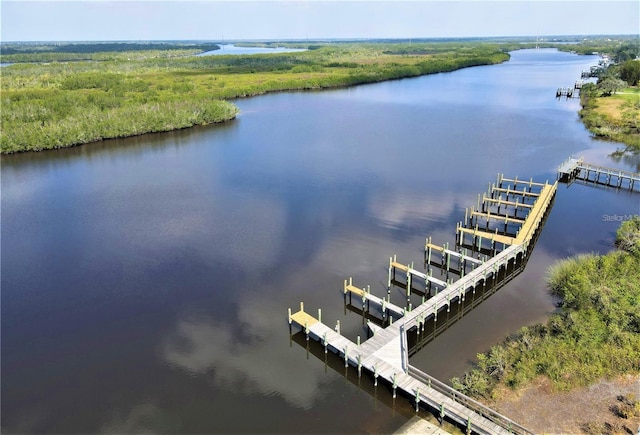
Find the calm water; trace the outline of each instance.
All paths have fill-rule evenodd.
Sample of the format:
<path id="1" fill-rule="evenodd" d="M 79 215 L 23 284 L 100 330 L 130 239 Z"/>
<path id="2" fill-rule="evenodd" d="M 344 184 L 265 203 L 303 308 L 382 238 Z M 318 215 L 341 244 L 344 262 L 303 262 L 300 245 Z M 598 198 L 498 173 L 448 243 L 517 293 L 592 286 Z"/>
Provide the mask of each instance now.
<path id="1" fill-rule="evenodd" d="M 385 293 L 387 256 L 397 253 L 402 262 L 420 262 L 425 235 L 440 243 L 454 241 L 455 224 L 497 173 L 554 180 L 556 167 L 571 154 L 582 155 L 589 161 L 637 171 L 637 160 L 614 161 L 606 156 L 617 146 L 592 140 L 577 117 L 578 101 L 555 100 L 555 88 L 573 83 L 596 59 L 546 50 L 513 52 L 511 61 L 500 65 L 318 93 L 282 93 L 237 101 L 243 113 L 235 121 L 222 125 L 89 145 L 68 150 L 2 157 L 2 432 L 128 433 L 139 432 L 391 432 L 412 414 L 410 401 L 399 398 L 392 409 L 387 388 L 378 386 L 377 400 L 364 391 L 372 384 L 363 377 L 361 389 L 289 339 L 286 310 L 304 300 L 307 310 L 323 309 L 323 321 L 333 325 L 339 319 L 346 336 L 365 335 L 360 316 L 343 311 L 342 280 L 348 276 L 380 295 Z M 617 224 L 603 220 L 603 215 L 640 214 L 639 196 L 576 185 L 559 189 L 553 209 L 525 272 L 411 358 L 413 364 L 442 379 L 461 374 L 478 353 L 521 326 L 543 320 L 554 308 L 542 282 L 547 267 L 557 259 L 576 253 L 610 250 Z M 403 290 L 395 288 L 392 298 L 400 304 Z"/>
<path id="2" fill-rule="evenodd" d="M 241 55 L 258 54 L 281 53 L 305 51 L 307 49 L 294 49 L 282 47 L 269 48 L 265 47 L 248 47 L 236 46 L 232 44 L 221 44 L 219 50 L 213 50 L 198 54 L 197 56 L 222 55 Z"/>

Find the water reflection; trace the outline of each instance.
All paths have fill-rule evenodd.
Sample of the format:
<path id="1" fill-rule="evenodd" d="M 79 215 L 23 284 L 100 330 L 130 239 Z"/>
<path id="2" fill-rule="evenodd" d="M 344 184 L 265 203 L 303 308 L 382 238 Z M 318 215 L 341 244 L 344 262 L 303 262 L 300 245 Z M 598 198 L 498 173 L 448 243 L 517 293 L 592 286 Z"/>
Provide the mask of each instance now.
<path id="1" fill-rule="evenodd" d="M 36 154 L 2 156 L 2 431 L 99 432 L 162 431 L 186 433 L 239 432 L 390 432 L 402 422 L 370 401 L 357 399 L 358 390 L 296 347 L 289 347 L 285 310 L 304 300 L 310 311 L 321 308 L 327 324 L 341 320 L 343 333 L 352 339 L 367 332 L 358 313 L 344 312 L 340 297 L 343 278 L 352 277 L 378 294 L 386 291 L 388 255 L 396 254 L 405 261 L 421 262 L 425 236 L 432 236 L 435 243 L 453 242 L 455 224 L 497 173 L 554 180 L 557 165 L 572 154 L 585 155 L 589 161 L 627 168 L 630 162 L 606 157 L 617 145 L 592 141 L 576 116 L 577 102 L 554 100 L 554 90 L 593 60 L 541 50 L 515 53 L 510 63 L 493 67 L 471 68 L 453 73 L 316 93 L 281 93 L 238 101 L 242 114 L 231 123 Z M 602 213 L 637 213 L 637 200 L 576 185 L 558 191 L 557 200 L 525 272 L 437 337 L 411 359 L 415 366 L 443 380 L 458 374 L 476 354 L 521 325 L 538 321 L 554 308 L 542 280 L 547 265 L 571 253 L 608 250 L 617 225 L 602 220 Z"/>
<path id="2" fill-rule="evenodd" d="M 316 367 L 292 367 L 282 363 L 278 356 L 281 349 L 275 350 L 267 334 L 275 328 L 254 327 L 254 323 L 260 318 L 240 316 L 240 325 L 231 325 L 211 320 L 182 320 L 178 322 L 176 333 L 168 339 L 164 349 L 164 357 L 169 364 L 184 370 L 191 375 L 200 375 L 211 371 L 214 385 L 232 389 L 239 389 L 250 395 L 256 393 L 267 396 L 274 394 L 282 397 L 292 406 L 310 410 L 314 401 L 321 398 L 319 385 L 327 380 Z M 261 306 L 260 311 L 270 308 L 276 310 L 282 307 L 268 307 Z M 281 318 L 275 317 L 278 327 L 282 327 Z M 238 337 L 237 328 L 241 331 L 243 336 Z"/>
<path id="3" fill-rule="evenodd" d="M 198 56 L 223 55 L 244 55 L 259 54 L 282 53 L 306 51 L 306 49 L 296 49 L 281 47 L 248 47 L 236 46 L 233 44 L 220 44 L 220 49 L 209 51 L 195 55 Z"/>

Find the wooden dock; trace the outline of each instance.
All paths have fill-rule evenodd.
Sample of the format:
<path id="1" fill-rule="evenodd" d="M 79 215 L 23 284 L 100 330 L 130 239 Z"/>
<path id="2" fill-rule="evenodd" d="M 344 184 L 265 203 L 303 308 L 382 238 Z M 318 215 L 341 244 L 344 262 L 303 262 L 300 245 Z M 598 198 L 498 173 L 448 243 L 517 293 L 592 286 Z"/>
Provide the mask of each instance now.
<path id="1" fill-rule="evenodd" d="M 353 294 L 361 298 L 363 310 L 365 305 L 373 302 L 375 305 L 379 306 L 383 316 L 383 319 L 392 314 L 396 315 L 398 317 L 405 315 L 405 310 L 391 303 L 389 299 L 381 298 L 372 294 L 369 287 L 365 288 L 360 288 L 353 285 L 352 278 L 349 278 L 348 283 L 345 279 L 343 289 L 343 293 L 351 298 Z"/>
<path id="2" fill-rule="evenodd" d="M 519 181 L 499 177 L 499 183 L 490 187 L 489 196 L 482 195 L 482 203 L 478 208 L 485 211 L 465 210 L 465 220 L 457 224 L 457 240 L 459 245 L 464 246 L 465 242 L 465 235 L 472 235 L 472 247 L 482 247 L 483 240 L 490 242 L 492 251 L 496 251 L 496 243 L 500 243 L 504 247 L 516 244 L 526 244 L 541 222 L 557 189 L 557 181 L 553 184 L 544 183 L 520 182 L 530 187 L 524 186 L 522 191 L 509 187 L 500 187 L 506 182 L 515 184 Z M 519 206 L 528 212 L 526 218 L 515 218 L 489 211 L 496 204 L 500 206 L 512 207 L 517 210 Z M 536 200 L 533 204 L 509 201 L 504 201 L 500 198 L 503 193 L 508 196 L 519 195 Z M 488 230 L 490 219 L 504 224 L 505 231 L 501 233 L 497 227 L 492 231 Z M 509 235 L 505 232 L 509 224 L 520 224 L 514 235 Z M 486 221 L 485 230 L 481 229 L 478 223 L 478 217 Z M 537 188 L 536 192 L 531 190 Z"/>
<path id="3" fill-rule="evenodd" d="M 413 399 L 417 411 L 422 405 L 438 411 L 441 418 L 449 418 L 467 429 L 467 433 L 492 434 L 501 434 L 516 433 L 529 434 L 533 433 L 487 407 L 460 393 L 443 383 L 421 372 L 408 364 L 406 332 L 404 326 L 395 324 L 383 329 L 379 327 L 370 339 L 360 345 L 339 334 L 339 323 L 334 330 L 315 319 L 315 323 L 309 320 L 311 316 L 302 309 L 290 316 L 290 323 L 295 323 L 304 329 L 306 336 L 321 342 L 326 353 L 330 350 L 344 359 L 345 367 L 349 366 L 356 367 L 360 376 L 364 370 L 373 376 L 374 386 L 381 380 L 391 387 L 395 398 L 398 389 Z M 304 319 L 305 325 L 298 324 L 298 319 Z"/>
<path id="4" fill-rule="evenodd" d="M 610 168 L 585 162 L 583 158 L 570 158 L 561 164 L 558 170 L 558 180 L 563 182 L 570 183 L 576 180 L 580 180 L 586 183 L 635 192 L 640 192 L 640 173 L 633 172 Z"/>
<path id="5" fill-rule="evenodd" d="M 556 97 L 559 98 L 565 96 L 563 97 L 570 98 L 577 97 L 579 96 L 579 92 L 582 86 L 578 87 L 575 85 L 572 87 L 562 88 L 558 88 L 556 92 Z"/>
<path id="6" fill-rule="evenodd" d="M 351 278 L 343 282 L 343 293 L 351 299 L 354 295 L 362 301 L 363 313 L 366 305 L 373 303 L 381 309 L 383 319 L 388 316 L 390 323 L 384 328 L 368 323 L 372 336 L 363 342 L 357 337 L 356 343 L 341 335 L 339 320 L 333 329 L 322 323 L 320 309 L 316 318 L 305 312 L 302 302 L 299 311 L 293 314 L 289 308 L 288 318 L 289 324 L 299 326 L 307 336 L 321 342 L 326 352 L 330 349 L 344 359 L 345 367 L 356 367 L 360 376 L 363 369 L 372 375 L 376 386 L 380 377 L 392 388 L 394 397 L 398 388 L 415 402 L 416 410 L 423 406 L 465 428 L 467 433 L 488 434 L 516 433 L 531 434 L 529 430 L 409 365 L 407 331 L 415 329 L 423 332 L 427 321 L 437 322 L 438 313 L 443 310 L 449 312 L 453 304 L 463 304 L 467 293 L 476 293 L 476 288 L 495 285 L 501 277 L 512 276 L 517 264 L 525 264 L 532 243 L 552 204 L 558 182 L 553 184 L 505 178 L 499 174 L 496 184 L 489 186 L 489 194 L 479 197 L 478 211 L 466 211 L 465 222 L 458 223 L 456 234 L 458 245 L 463 245 L 465 234 L 473 234 L 473 252 L 479 252 L 476 257 L 465 248 L 453 250 L 447 245 L 435 245 L 429 237 L 425 242 L 425 262 L 428 268 L 427 273 L 415 269 L 413 265 L 400 263 L 395 255 L 389 259 L 388 289 L 386 298 L 372 295 L 369 287 L 356 287 Z M 407 307 L 403 308 L 390 303 L 390 289 L 398 269 L 406 276 Z M 491 232 L 478 229 L 478 218 L 519 226 L 513 235 L 499 234 L 497 228 Z M 413 309 L 409 298 L 413 290 L 411 282 L 417 279 L 424 283 L 426 291 L 421 304 Z M 526 216 L 516 218 L 497 214 L 494 207 L 527 211 Z M 436 266 L 447 272 L 447 281 L 432 277 L 431 266 Z M 492 242 L 492 255 L 481 255 L 483 238 Z M 458 279 L 449 278 L 449 271 L 454 271 Z M 431 285 L 438 285 L 434 295 L 431 291 Z M 520 197 L 515 202 L 508 199 L 513 196 Z M 496 242 L 503 245 L 501 250 L 497 249 Z M 475 228 L 466 227 L 475 221 Z"/>

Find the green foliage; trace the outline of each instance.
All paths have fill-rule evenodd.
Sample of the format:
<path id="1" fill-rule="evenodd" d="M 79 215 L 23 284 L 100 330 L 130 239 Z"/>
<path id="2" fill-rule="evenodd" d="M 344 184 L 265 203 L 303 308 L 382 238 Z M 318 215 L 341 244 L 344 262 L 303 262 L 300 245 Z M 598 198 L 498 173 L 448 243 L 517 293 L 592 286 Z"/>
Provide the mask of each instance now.
<path id="1" fill-rule="evenodd" d="M 623 93 L 602 97 L 601 92 L 601 86 L 590 83 L 586 83 L 583 87 L 580 94 L 582 107 L 580 115 L 585 126 L 596 136 L 625 143 L 632 150 L 640 150 L 640 91 L 637 87 L 633 88 L 625 88 Z M 598 109 L 603 98 L 621 100 L 617 110 L 619 116 L 612 116 L 606 112 Z"/>
<path id="2" fill-rule="evenodd" d="M 17 64 L 2 69 L 2 99 L 0 149 L 4 153 L 65 147 L 107 138 L 121 137 L 187 127 L 191 125 L 223 121 L 234 117 L 238 110 L 223 100 L 285 90 L 317 89 L 347 86 L 453 70 L 466 67 L 504 62 L 509 57 L 499 45 L 474 43 L 433 43 L 416 45 L 417 51 L 410 54 L 384 54 L 403 51 L 395 49 L 399 43 L 324 44 L 313 51 L 237 56 L 184 56 L 188 44 L 161 51 L 152 44 L 144 51 L 117 51 L 94 53 L 62 53 L 49 49 L 21 53 L 14 56 L 30 56 L 71 54 L 102 60 L 88 62 Z M 131 50 L 132 46 L 124 44 L 122 49 Z M 182 56 L 170 57 L 181 52 Z"/>
<path id="3" fill-rule="evenodd" d="M 478 397 L 490 397 L 495 387 L 499 385 L 518 387 L 541 375 L 548 377 L 556 388 L 563 390 L 582 385 L 587 385 L 604 377 L 610 377 L 621 373 L 640 372 L 640 272 L 640 255 L 617 251 L 604 255 L 583 255 L 558 262 L 550 269 L 548 281 L 551 292 L 561 299 L 559 312 L 550 316 L 546 324 L 523 328 L 500 345 L 492 347 L 488 353 L 478 355 L 477 367 L 463 376 L 452 380 L 454 386 L 463 392 Z M 633 226 L 635 247 L 639 239 L 640 227 L 640 218 L 625 223 L 621 229 Z"/>
<path id="4" fill-rule="evenodd" d="M 0 51 L 3 62 L 51 62 L 89 60 L 107 60 L 120 59 L 125 60 L 141 56 L 145 58 L 182 56 L 220 49 L 218 44 L 210 43 L 168 42 L 154 42 L 87 42 L 65 43 L 0 43 Z"/>
<path id="5" fill-rule="evenodd" d="M 583 38 L 578 43 L 558 44 L 558 50 L 575 52 L 581 54 L 590 54 L 594 53 L 609 54 L 617 62 L 622 62 L 629 59 L 633 59 L 638 53 L 637 48 L 640 44 L 640 38 L 636 35 L 630 35 L 626 36 L 619 35 L 615 36 L 606 36 Z"/>
<path id="6" fill-rule="evenodd" d="M 629 86 L 636 86 L 640 80 L 640 60 L 628 60 L 621 64 L 619 68 L 619 73 L 622 80 L 626 81 Z"/>
<path id="7" fill-rule="evenodd" d="M 620 63 L 635 59 L 640 57 L 640 38 L 635 40 L 624 44 L 617 48 L 614 53 L 614 60 L 616 63 Z"/>
<path id="8" fill-rule="evenodd" d="M 612 77 L 608 77 L 601 81 L 597 84 L 597 88 L 602 91 L 602 96 L 609 96 L 615 93 L 621 89 L 627 86 L 626 82 L 620 79 Z"/>
<path id="9" fill-rule="evenodd" d="M 630 219 L 622 223 L 616 234 L 616 244 L 619 248 L 629 252 L 636 256 L 640 256 L 640 216 L 636 215 Z"/>

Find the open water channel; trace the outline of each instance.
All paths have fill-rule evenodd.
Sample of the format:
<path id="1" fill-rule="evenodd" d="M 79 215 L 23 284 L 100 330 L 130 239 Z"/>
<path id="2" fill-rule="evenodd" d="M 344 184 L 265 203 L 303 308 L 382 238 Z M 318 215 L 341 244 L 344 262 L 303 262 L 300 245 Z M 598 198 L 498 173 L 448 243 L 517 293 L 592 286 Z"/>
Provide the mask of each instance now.
<path id="1" fill-rule="evenodd" d="M 391 432 L 408 420 L 412 404 L 401 398 L 390 408 L 388 388 L 379 385 L 375 398 L 364 391 L 372 381 L 363 376 L 361 388 L 290 340 L 286 312 L 303 301 L 310 312 L 322 307 L 322 320 L 331 325 L 340 319 L 343 333 L 353 339 L 366 333 L 359 315 L 344 310 L 340 286 L 348 276 L 380 296 L 385 295 L 388 257 L 395 253 L 401 261 L 421 263 L 425 236 L 432 236 L 435 243 L 454 242 L 455 224 L 498 173 L 541 181 L 554 179 L 557 166 L 570 155 L 584 155 L 587 161 L 637 171 L 638 160 L 607 157 L 618 145 L 593 140 L 578 119 L 578 100 L 555 100 L 555 88 L 572 84 L 598 58 L 544 50 L 514 51 L 509 63 L 323 92 L 280 93 L 236 101 L 242 112 L 232 123 L 87 145 L 71 149 L 2 157 L 2 432 L 127 433 L 152 432 L 206 433 Z M 479 353 L 522 326 L 543 320 L 555 307 L 543 284 L 546 268 L 556 260 L 573 254 L 611 249 L 619 218 L 640 212 L 638 195 L 577 185 L 560 186 L 553 208 L 525 271 L 411 358 L 413 364 L 444 381 L 463 372 Z M 393 289 L 392 298 L 402 302 L 403 289 Z"/>

